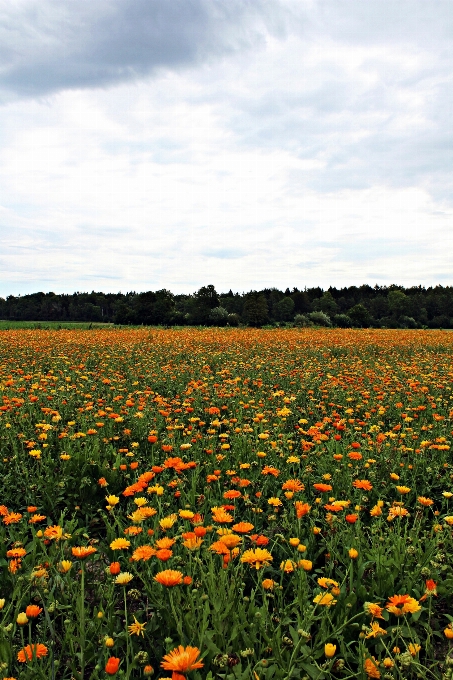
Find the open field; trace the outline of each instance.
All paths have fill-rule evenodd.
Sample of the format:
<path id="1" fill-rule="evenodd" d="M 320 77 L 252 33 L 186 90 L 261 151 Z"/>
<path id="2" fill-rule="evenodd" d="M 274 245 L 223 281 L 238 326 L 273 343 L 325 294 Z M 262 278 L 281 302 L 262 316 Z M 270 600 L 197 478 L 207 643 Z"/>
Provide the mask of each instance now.
<path id="1" fill-rule="evenodd" d="M 2 495 L 0 499 L 0 677 L 9 680 L 135 678 L 287 680 L 346 678 L 448 678 L 453 623 L 452 502 L 453 334 L 438 331 L 342 330 L 282 329 L 184 329 L 0 330 L 0 426 Z"/>
<path id="2" fill-rule="evenodd" d="M 70 330 L 77 330 L 97 329 L 113 327 L 113 323 L 85 322 L 44 321 L 22 321 L 0 320 L 0 330 L 13 330 L 24 329 L 47 330 L 59 330 L 63 329 Z"/>

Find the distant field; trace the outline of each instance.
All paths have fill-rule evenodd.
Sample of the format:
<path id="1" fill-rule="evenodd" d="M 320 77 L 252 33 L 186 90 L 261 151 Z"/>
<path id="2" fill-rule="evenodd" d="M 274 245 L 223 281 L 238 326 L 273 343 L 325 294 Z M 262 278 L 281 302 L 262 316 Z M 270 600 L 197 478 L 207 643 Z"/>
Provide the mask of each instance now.
<path id="1" fill-rule="evenodd" d="M 44 329 L 48 330 L 57 329 L 82 329 L 84 330 L 92 328 L 108 328 L 113 326 L 113 323 L 87 322 L 74 322 L 52 321 L 20 321 L 0 320 L 0 330 L 19 329 Z"/>

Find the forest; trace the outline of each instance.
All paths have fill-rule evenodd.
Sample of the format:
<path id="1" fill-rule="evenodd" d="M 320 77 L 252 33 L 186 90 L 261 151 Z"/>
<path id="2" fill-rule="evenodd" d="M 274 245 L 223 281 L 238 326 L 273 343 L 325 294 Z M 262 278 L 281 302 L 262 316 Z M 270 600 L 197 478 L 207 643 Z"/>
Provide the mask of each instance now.
<path id="1" fill-rule="evenodd" d="M 201 326 L 242 326 L 262 327 L 267 325 L 318 326 L 349 328 L 453 328 L 453 287 L 440 285 L 433 287 L 372 286 L 368 285 L 323 289 L 319 287 L 280 291 L 276 287 L 258 291 L 218 293 L 213 285 L 207 285 L 192 294 L 174 294 L 168 290 L 123 293 L 77 292 L 72 294 L 38 293 L 0 298 L 0 321 L 102 322 L 123 325 Z"/>

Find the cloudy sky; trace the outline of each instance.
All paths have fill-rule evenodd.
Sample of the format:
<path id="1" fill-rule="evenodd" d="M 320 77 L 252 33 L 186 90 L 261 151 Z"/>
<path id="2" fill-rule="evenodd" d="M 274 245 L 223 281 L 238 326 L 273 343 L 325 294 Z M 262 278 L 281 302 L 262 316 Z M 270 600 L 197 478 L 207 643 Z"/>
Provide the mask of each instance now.
<path id="1" fill-rule="evenodd" d="M 46 292 L 155 290 L 163 288 L 188 293 L 212 282 L 218 291 L 359 284 L 453 285 L 452 105 L 453 99 L 453 3 L 449 0 L 83 0 L 0 0 L 0 295 Z"/>

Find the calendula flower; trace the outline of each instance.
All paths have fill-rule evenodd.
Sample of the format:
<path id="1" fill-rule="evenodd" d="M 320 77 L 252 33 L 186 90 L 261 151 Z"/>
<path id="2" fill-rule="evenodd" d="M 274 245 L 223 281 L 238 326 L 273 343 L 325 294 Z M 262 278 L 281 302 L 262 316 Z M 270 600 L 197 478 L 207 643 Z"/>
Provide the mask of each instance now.
<path id="1" fill-rule="evenodd" d="M 159 524 L 162 530 L 164 530 L 164 531 L 169 529 L 174 525 L 177 520 L 178 516 L 174 513 L 164 518 L 159 521 Z"/>
<path id="2" fill-rule="evenodd" d="M 120 659 L 115 657 L 110 657 L 107 662 L 105 668 L 105 672 L 109 675 L 115 675 L 117 672 L 119 668 L 120 664 Z"/>
<path id="3" fill-rule="evenodd" d="M 258 570 L 264 566 L 268 566 L 273 559 L 271 553 L 264 549 L 257 548 L 255 549 L 246 550 L 240 558 L 242 563 L 246 563 Z"/>
<path id="4" fill-rule="evenodd" d="M 374 657 L 365 659 L 364 664 L 364 670 L 368 677 L 378 679 L 382 676 L 381 675 L 378 667 L 379 663 Z"/>
<path id="5" fill-rule="evenodd" d="M 128 572 L 119 572 L 121 573 L 117 575 L 115 579 L 115 583 L 119 585 L 126 585 L 134 578 L 132 574 Z"/>
<path id="6" fill-rule="evenodd" d="M 313 567 L 313 565 L 312 561 L 304 559 L 302 559 L 298 561 L 298 567 L 303 569 L 305 571 L 311 571 Z"/>
<path id="7" fill-rule="evenodd" d="M 181 645 L 171 651 L 162 658 L 164 659 L 161 663 L 162 668 L 173 671 L 173 680 L 181 680 L 186 673 L 203 667 L 204 665 L 201 661 L 197 660 L 200 654 L 200 650 L 196 647 L 189 646 L 185 647 Z"/>
<path id="8" fill-rule="evenodd" d="M 294 571 L 297 565 L 291 560 L 286 560 L 280 563 L 280 570 L 284 571 L 286 573 L 290 573 Z"/>
<path id="9" fill-rule="evenodd" d="M 326 643 L 325 646 L 324 651 L 325 655 L 327 658 L 331 658 L 335 655 L 337 646 L 331 643 Z"/>
<path id="10" fill-rule="evenodd" d="M 370 491 L 373 487 L 371 483 L 367 480 L 356 480 L 353 482 L 353 486 L 357 489 L 361 489 L 366 491 Z"/>
<path id="11" fill-rule="evenodd" d="M 183 582 L 183 576 L 182 572 L 176 570 L 172 570 L 168 569 L 160 572 L 153 579 L 166 587 L 173 587 L 179 585 Z"/>
<path id="12" fill-rule="evenodd" d="M 86 558 L 97 551 L 97 549 L 92 546 L 85 547 L 81 546 L 83 547 L 74 547 L 72 548 L 72 552 L 73 556 L 81 560 L 85 559 Z"/>
<path id="13" fill-rule="evenodd" d="M 375 621 L 370 624 L 370 632 L 366 635 L 366 639 L 371 638 L 371 637 L 376 638 L 387 634 L 386 630 L 380 627 L 379 622 Z"/>
<path id="14" fill-rule="evenodd" d="M 316 596 L 313 600 L 313 601 L 316 605 L 320 605 L 324 606 L 329 607 L 336 604 L 337 602 L 331 594 L 327 592 L 323 593 L 321 593 Z"/>
<path id="15" fill-rule="evenodd" d="M 44 644 L 38 643 L 36 644 L 30 644 L 25 647 L 18 652 L 17 658 L 19 662 L 23 663 L 46 656 L 47 656 L 48 652 L 48 648 Z"/>
<path id="16" fill-rule="evenodd" d="M 128 626 L 128 628 L 130 635 L 135 635 L 144 637 L 144 630 L 146 626 L 146 623 L 141 623 L 137 620 L 135 616 L 134 617 L 134 623 Z"/>
<path id="17" fill-rule="evenodd" d="M 272 579 L 264 579 L 262 582 L 262 587 L 266 590 L 271 590 L 278 584 Z"/>
<path id="18" fill-rule="evenodd" d="M 248 522 L 240 522 L 236 524 L 234 524 L 231 529 L 237 533 L 245 534 L 250 532 L 254 529 L 254 525 Z"/>
<path id="19" fill-rule="evenodd" d="M 62 573 L 66 573 L 70 570 L 72 566 L 72 562 L 68 560 L 62 560 L 59 564 L 59 571 Z"/>
<path id="20" fill-rule="evenodd" d="M 396 488 L 399 493 L 404 495 L 409 493 L 411 490 L 412 489 L 406 486 L 396 486 Z"/>
<path id="21" fill-rule="evenodd" d="M 57 525 L 53 525 L 55 526 L 50 526 L 45 529 L 44 534 L 45 537 L 50 540 L 56 540 L 56 541 L 60 540 L 63 536 L 63 528 Z"/>
<path id="22" fill-rule="evenodd" d="M 27 617 L 31 618 L 35 618 L 39 616 L 39 615 L 43 610 L 43 609 L 36 605 L 28 605 L 25 612 Z"/>
<path id="23" fill-rule="evenodd" d="M 118 538 L 113 540 L 110 544 L 110 548 L 113 550 L 121 550 L 128 549 L 130 546 L 130 541 L 126 539 L 122 538 Z"/>
<path id="24" fill-rule="evenodd" d="M 420 610 L 420 606 L 418 601 L 408 595 L 395 595 L 390 597 L 388 602 L 385 607 L 389 611 L 397 616 L 403 615 L 407 613 L 414 613 Z"/>
<path id="25" fill-rule="evenodd" d="M 377 603 L 365 602 L 364 607 L 365 612 L 370 615 L 374 618 L 378 618 L 383 619 L 382 614 L 383 608 L 378 605 Z"/>
<path id="26" fill-rule="evenodd" d="M 420 651 L 421 647 L 419 644 L 413 643 L 409 643 L 408 646 L 408 650 L 412 657 L 415 657 L 418 653 Z"/>
<path id="27" fill-rule="evenodd" d="M 142 545 L 135 549 L 132 555 L 132 560 L 137 561 L 146 561 L 156 554 L 156 550 L 152 547 L 148 545 Z"/>

